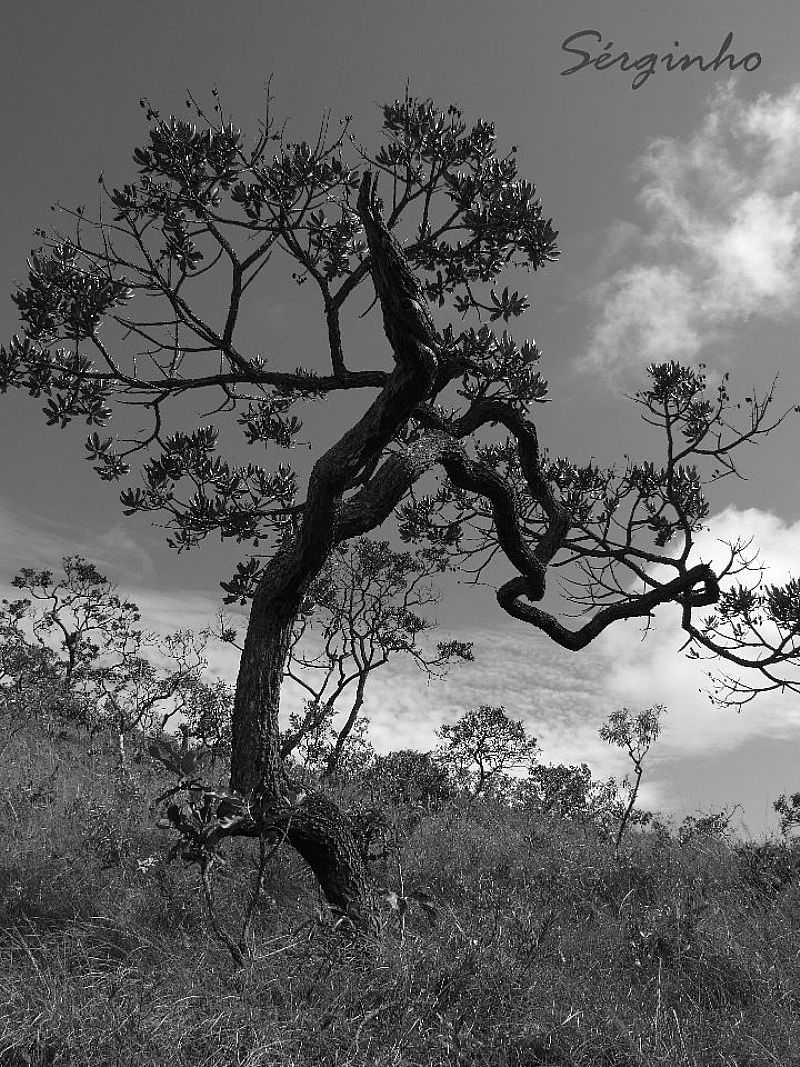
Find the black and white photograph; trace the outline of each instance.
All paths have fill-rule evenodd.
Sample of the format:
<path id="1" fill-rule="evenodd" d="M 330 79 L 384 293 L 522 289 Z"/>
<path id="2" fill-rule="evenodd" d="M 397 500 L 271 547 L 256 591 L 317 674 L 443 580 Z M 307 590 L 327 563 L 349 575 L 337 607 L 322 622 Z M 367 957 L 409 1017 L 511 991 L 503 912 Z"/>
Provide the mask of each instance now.
<path id="1" fill-rule="evenodd" d="M 800 7 L 785 0 L 526 0 L 318 4 L 272 0 L 29 3 L 5 10 L 0 67 L 5 162 L 0 203 L 0 1067 L 798 1067 L 800 1058 Z"/>

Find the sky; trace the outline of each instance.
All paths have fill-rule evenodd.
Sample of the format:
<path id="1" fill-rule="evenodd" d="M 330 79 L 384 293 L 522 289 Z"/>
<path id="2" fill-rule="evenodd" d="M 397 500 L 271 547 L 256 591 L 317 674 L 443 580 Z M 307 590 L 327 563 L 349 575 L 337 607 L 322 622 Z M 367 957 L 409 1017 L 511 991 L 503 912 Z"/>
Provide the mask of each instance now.
<path id="1" fill-rule="evenodd" d="M 712 379 L 730 370 L 733 391 L 765 390 L 777 374 L 779 407 L 800 402 L 797 332 L 800 286 L 800 91 L 796 62 L 800 9 L 790 0 L 753 5 L 734 0 L 530 2 L 342 3 L 326 5 L 239 0 L 223 9 L 207 0 L 63 5 L 33 1 L 8 10 L 0 52 L 4 129 L 0 343 L 19 329 L 10 293 L 24 278 L 35 227 L 49 225 L 51 203 L 96 205 L 100 171 L 116 186 L 133 177 L 132 149 L 146 138 L 141 96 L 165 113 L 183 114 L 187 88 L 201 99 L 215 85 L 239 126 L 254 129 L 270 75 L 275 112 L 287 118 L 290 136 L 312 138 L 324 111 L 353 117 L 354 129 L 366 142 L 378 132 L 380 105 L 401 96 L 408 81 L 414 93 L 494 121 L 500 143 L 517 145 L 521 175 L 530 178 L 560 233 L 560 261 L 523 280 L 533 307 L 514 332 L 537 339 L 554 402 L 535 411 L 541 439 L 550 452 L 609 463 L 653 446 L 626 395 L 642 387 L 648 362 L 673 358 L 706 365 Z M 597 776 L 625 773 L 624 757 L 598 739 L 598 727 L 616 707 L 667 706 L 663 732 L 649 759 L 641 803 L 678 816 L 741 804 L 736 825 L 752 837 L 775 831 L 774 796 L 799 789 L 800 699 L 787 694 L 763 698 L 737 713 L 710 704 L 703 667 L 682 657 L 674 612 L 660 611 L 645 641 L 635 625 L 611 630 L 578 657 L 501 614 L 489 589 L 449 588 L 436 613 L 444 636 L 474 641 L 476 660 L 427 687 L 412 665 L 398 664 L 372 679 L 366 705 L 377 748 L 432 747 L 436 727 L 481 703 L 501 704 L 539 739 L 544 761 L 588 762 Z M 83 456 L 84 427 L 62 432 L 45 426 L 38 402 L 10 391 L 0 402 L 0 584 L 24 566 L 55 566 L 66 553 L 83 553 L 140 605 L 153 628 L 201 627 L 214 618 L 220 602 L 219 581 L 234 571 L 234 547 L 212 543 L 176 557 L 144 517 L 124 518 L 114 487 L 99 482 Z M 797 570 L 800 512 L 794 463 L 800 431 L 796 418 L 744 457 L 745 480 L 726 479 L 716 488 L 700 557 L 712 559 L 720 538 L 752 533 L 774 582 Z M 287 367 L 308 361 L 321 338 L 302 290 L 263 291 L 248 323 L 258 346 L 286 353 Z M 715 57 L 730 33 L 728 52 L 743 62 L 737 70 L 668 70 L 662 62 L 647 77 L 648 53 Z M 337 406 L 329 403 L 315 424 L 321 439 L 334 440 Z M 213 651 L 212 668 L 232 680 L 236 654 L 222 647 Z M 635 70 L 619 70 L 621 52 L 640 62 Z"/>

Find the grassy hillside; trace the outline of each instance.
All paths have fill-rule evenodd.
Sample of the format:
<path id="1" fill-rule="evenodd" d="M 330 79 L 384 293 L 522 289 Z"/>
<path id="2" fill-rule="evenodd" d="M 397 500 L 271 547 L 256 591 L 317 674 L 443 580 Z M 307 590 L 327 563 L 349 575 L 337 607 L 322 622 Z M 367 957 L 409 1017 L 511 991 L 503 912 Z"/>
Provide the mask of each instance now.
<path id="1" fill-rule="evenodd" d="M 102 746 L 91 756 L 79 735 L 53 738 L 28 732 L 13 738 L 2 758 L 0 785 L 0 1065 L 79 1065 L 303 1067 L 436 1067 L 440 1065 L 606 1067 L 800 1064 L 800 853 L 774 843 L 740 848 L 722 839 L 699 836 L 682 844 L 664 832 L 633 831 L 619 856 L 593 829 L 483 803 L 456 804 L 430 817 L 396 812 L 406 829 L 399 860 L 377 874 L 398 889 L 425 888 L 438 914 L 434 925 L 415 907 L 377 943 L 350 941 L 325 920 L 313 881 L 288 848 L 273 859 L 254 926 L 254 959 L 239 970 L 211 933 L 198 895 L 196 868 L 163 861 L 171 835 L 156 828 L 152 799 L 171 784 L 149 759 L 134 765 L 128 777 L 115 776 L 113 751 Z M 254 844 L 240 841 L 226 851 L 231 863 L 216 876 L 217 915 L 234 930 L 253 866 Z"/>

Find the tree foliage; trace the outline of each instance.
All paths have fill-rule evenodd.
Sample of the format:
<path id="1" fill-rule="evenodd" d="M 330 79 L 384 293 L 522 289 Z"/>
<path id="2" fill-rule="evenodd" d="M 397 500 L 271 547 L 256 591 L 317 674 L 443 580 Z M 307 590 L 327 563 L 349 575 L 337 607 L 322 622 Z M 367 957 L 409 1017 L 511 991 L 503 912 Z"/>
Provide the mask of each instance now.
<path id="1" fill-rule="evenodd" d="M 368 769 L 364 780 L 377 799 L 390 806 L 397 807 L 404 805 L 421 808 L 428 812 L 438 812 L 457 795 L 456 786 L 446 766 L 431 753 L 410 749 L 403 749 L 376 756 Z"/>
<path id="2" fill-rule="evenodd" d="M 621 786 L 613 776 L 603 780 L 594 779 L 588 764 L 573 765 L 537 763 L 530 768 L 528 777 L 517 783 L 515 793 L 517 800 L 525 808 L 537 813 L 576 821 L 582 824 L 594 824 L 606 832 L 616 833 L 625 810 L 625 803 L 621 798 Z M 631 815 L 635 822 L 636 812 Z"/>
<path id="3" fill-rule="evenodd" d="M 443 724 L 436 733 L 442 743 L 437 751 L 438 760 L 452 771 L 456 780 L 468 789 L 472 797 L 498 791 L 502 793 L 509 789 L 509 771 L 529 767 L 536 758 L 537 740 L 528 736 L 523 720 L 512 720 L 501 706 L 483 705 L 462 715 L 456 722 Z"/>
<path id="4" fill-rule="evenodd" d="M 181 712 L 190 737 L 204 750 L 209 753 L 212 767 L 220 760 L 228 761 L 231 749 L 231 724 L 234 692 L 232 687 L 222 679 L 216 679 L 212 682 L 201 677 L 188 679 L 182 690 Z"/>
<path id="5" fill-rule="evenodd" d="M 786 837 L 790 836 L 794 828 L 800 826 L 800 792 L 788 795 L 784 794 L 778 795 L 772 806 L 780 818 L 780 832 Z"/>
<path id="6" fill-rule="evenodd" d="M 142 629 L 139 609 L 133 601 L 121 598 L 109 580 L 90 562 L 79 555 L 64 557 L 62 577 L 46 569 L 22 568 L 10 584 L 28 595 L 16 601 L 2 601 L 5 635 L 2 664 L 16 687 L 30 691 L 35 684 L 48 693 L 51 707 L 60 707 L 62 717 L 69 717 L 94 733 L 109 726 L 117 732 L 121 760 L 124 764 L 124 737 L 135 729 L 161 729 L 181 707 L 186 687 L 195 680 L 206 663 L 202 654 L 206 639 L 187 630 L 161 637 Z M 33 643 L 24 633 L 27 625 Z"/>
<path id="7" fill-rule="evenodd" d="M 8 747 L 14 736 L 34 723 L 49 730 L 67 721 L 82 717 L 82 709 L 66 683 L 55 653 L 51 649 L 32 640 L 23 628 L 25 605 L 18 602 L 12 605 L 5 600 L 0 608 L 0 721 L 3 739 L 0 745 L 0 755 Z"/>
<path id="8" fill-rule="evenodd" d="M 132 601 L 121 599 L 108 581 L 91 562 L 78 555 L 63 557 L 63 577 L 56 577 L 51 570 L 25 567 L 12 579 L 11 585 L 28 595 L 17 602 L 3 601 L 4 606 L 20 620 L 29 619 L 33 636 L 42 648 L 49 647 L 56 651 L 66 684 L 75 684 L 92 670 L 102 651 L 141 637 L 139 609 Z"/>

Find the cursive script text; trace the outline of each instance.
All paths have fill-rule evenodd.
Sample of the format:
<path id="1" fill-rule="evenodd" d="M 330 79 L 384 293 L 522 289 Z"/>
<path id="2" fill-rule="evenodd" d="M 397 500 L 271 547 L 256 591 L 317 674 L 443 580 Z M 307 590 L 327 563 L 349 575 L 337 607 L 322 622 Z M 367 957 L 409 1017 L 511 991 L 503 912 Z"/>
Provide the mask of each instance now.
<path id="1" fill-rule="evenodd" d="M 749 73 L 759 68 L 763 60 L 759 52 L 751 51 L 738 60 L 730 50 L 734 33 L 728 32 L 716 56 L 707 61 L 703 55 L 677 54 L 671 51 L 662 55 L 652 52 L 645 53 L 635 58 L 628 52 L 623 50 L 614 55 L 614 41 L 607 42 L 600 53 L 596 55 L 582 47 L 572 47 L 574 43 L 582 39 L 588 45 L 588 39 L 595 39 L 598 43 L 603 41 L 603 36 L 598 30 L 590 29 L 576 32 L 565 39 L 561 44 L 562 51 L 582 57 L 580 62 L 559 72 L 563 75 L 570 75 L 590 66 L 600 71 L 617 67 L 623 71 L 637 71 L 631 82 L 631 88 L 637 91 L 655 72 L 660 63 L 667 71 L 685 71 L 696 65 L 701 71 L 720 70 L 726 62 L 731 72 L 741 67 Z M 680 49 L 679 41 L 674 41 L 674 49 Z"/>

